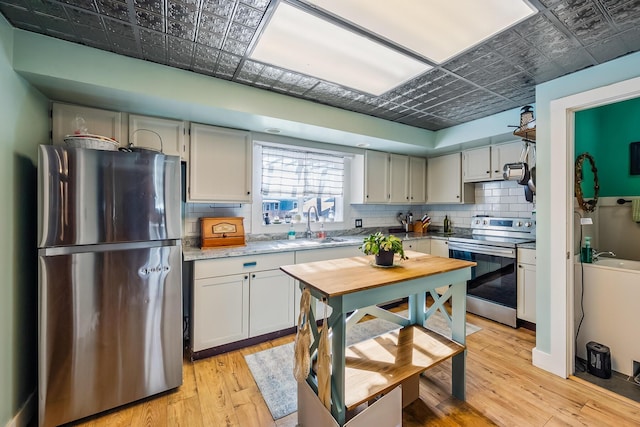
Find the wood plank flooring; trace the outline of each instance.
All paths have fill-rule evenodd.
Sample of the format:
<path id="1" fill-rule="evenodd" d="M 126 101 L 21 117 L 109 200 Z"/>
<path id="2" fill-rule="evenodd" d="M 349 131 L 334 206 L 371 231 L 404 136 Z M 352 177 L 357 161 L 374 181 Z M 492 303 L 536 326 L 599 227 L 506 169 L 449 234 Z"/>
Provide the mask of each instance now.
<path id="1" fill-rule="evenodd" d="M 463 402 L 451 397 L 450 360 L 425 372 L 420 381 L 420 398 L 403 411 L 403 427 L 430 426 L 640 426 L 640 404 L 579 381 L 561 378 L 531 366 L 531 351 L 535 344 L 535 333 L 521 328 L 515 329 L 469 314 L 468 321 L 484 329 L 467 338 L 467 401 Z M 242 356 L 292 341 L 293 335 L 252 347 L 194 362 L 184 361 L 184 383 L 178 390 L 72 424 L 89 427 L 189 426 L 292 427 L 297 423 L 296 413 L 274 421 Z"/>

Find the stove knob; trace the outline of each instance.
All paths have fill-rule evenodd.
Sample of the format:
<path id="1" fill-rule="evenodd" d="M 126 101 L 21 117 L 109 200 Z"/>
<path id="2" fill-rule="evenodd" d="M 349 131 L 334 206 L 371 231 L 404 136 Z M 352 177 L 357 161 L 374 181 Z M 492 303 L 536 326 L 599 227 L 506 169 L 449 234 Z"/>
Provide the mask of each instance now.
<path id="1" fill-rule="evenodd" d="M 484 225 L 488 225 L 488 220 L 484 220 L 483 223 Z"/>
<path id="2" fill-rule="evenodd" d="M 531 227 L 532 225 L 532 223 L 531 222 L 527 222 L 523 225 L 525 225 L 525 227 Z"/>
<path id="3" fill-rule="evenodd" d="M 520 227 L 524 224 L 520 221 L 518 221 L 516 224 L 517 227 Z"/>

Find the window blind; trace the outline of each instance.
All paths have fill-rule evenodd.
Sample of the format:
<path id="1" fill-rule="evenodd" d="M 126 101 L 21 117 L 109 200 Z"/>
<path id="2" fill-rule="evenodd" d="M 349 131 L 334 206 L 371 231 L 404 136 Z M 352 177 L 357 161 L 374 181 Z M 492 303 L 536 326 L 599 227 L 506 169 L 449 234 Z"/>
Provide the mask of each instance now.
<path id="1" fill-rule="evenodd" d="M 300 197 L 326 197 L 343 195 L 344 167 L 344 158 L 336 155 L 313 152 L 300 151 L 267 146 L 262 146 L 262 181 L 261 192 L 263 196 L 295 198 Z"/>

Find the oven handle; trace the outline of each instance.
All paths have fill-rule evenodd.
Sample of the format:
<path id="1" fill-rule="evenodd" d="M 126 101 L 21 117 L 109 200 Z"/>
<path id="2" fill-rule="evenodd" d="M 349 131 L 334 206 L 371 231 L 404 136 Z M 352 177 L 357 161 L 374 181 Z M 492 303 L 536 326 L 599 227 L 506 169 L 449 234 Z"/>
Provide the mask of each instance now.
<path id="1" fill-rule="evenodd" d="M 488 255 L 499 256 L 510 258 L 516 258 L 515 249 L 505 248 L 499 248 L 490 246 L 469 244 L 454 242 L 449 241 L 449 250 L 455 250 L 468 251 L 468 252 Z"/>

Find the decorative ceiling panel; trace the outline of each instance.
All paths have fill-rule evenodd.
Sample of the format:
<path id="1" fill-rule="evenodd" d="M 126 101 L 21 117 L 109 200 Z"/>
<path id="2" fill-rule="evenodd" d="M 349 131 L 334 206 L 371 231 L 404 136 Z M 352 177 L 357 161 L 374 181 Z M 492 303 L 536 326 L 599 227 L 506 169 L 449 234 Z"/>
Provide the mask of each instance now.
<path id="1" fill-rule="evenodd" d="M 539 13 L 442 64 L 419 76 L 380 96 L 374 96 L 312 77 L 252 60 L 248 56 L 278 0 L 0 0 L 0 11 L 14 27 L 117 53 L 328 105 L 430 130 L 438 130 L 535 102 L 535 85 L 640 50 L 640 0 L 530 0 Z M 299 5 L 313 12 L 313 7 L 302 0 L 280 0 Z"/>

